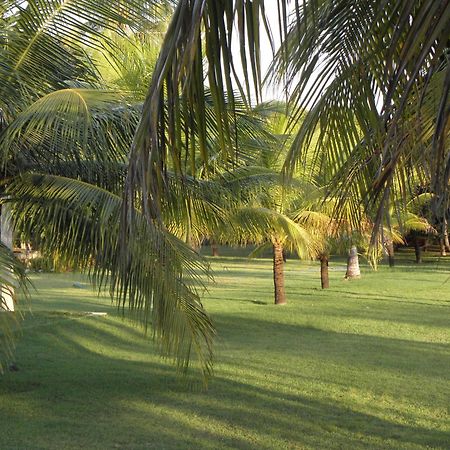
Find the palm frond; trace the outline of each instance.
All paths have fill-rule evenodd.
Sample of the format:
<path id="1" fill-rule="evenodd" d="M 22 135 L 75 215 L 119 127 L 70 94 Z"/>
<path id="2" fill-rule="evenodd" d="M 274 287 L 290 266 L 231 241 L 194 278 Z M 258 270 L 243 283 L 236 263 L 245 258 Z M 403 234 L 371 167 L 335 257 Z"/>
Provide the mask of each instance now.
<path id="1" fill-rule="evenodd" d="M 158 18 L 165 3 L 170 2 L 132 0 L 125 2 L 121 0 L 106 1 L 78 0 L 31 0 L 26 2 L 19 0 L 5 0 L 3 4 L 2 17 L 4 24 L 3 30 L 5 45 L 1 47 L 2 64 L 0 66 L 0 103 L 7 99 L 7 105 L 0 104 L 13 111 L 22 106 L 24 99 L 35 98 L 49 92 L 51 89 L 68 87 L 67 80 L 83 80 L 95 85 L 98 79 L 95 67 L 86 53 L 88 48 L 96 48 L 108 53 L 110 58 L 119 57 L 119 50 L 108 37 L 104 30 L 124 34 L 126 30 L 140 31 L 151 26 L 154 18 Z"/>
<path id="2" fill-rule="evenodd" d="M 291 249 L 297 253 L 300 258 L 310 259 L 315 257 L 319 246 L 314 237 L 305 228 L 288 217 L 271 209 L 260 207 L 244 207 L 238 209 L 235 213 L 230 216 L 230 222 L 229 235 L 226 240 L 233 243 L 240 244 L 254 243 L 261 244 L 276 238 L 278 240 L 282 242 L 285 247 Z"/>
<path id="3" fill-rule="evenodd" d="M 336 195 L 343 199 L 351 195 L 361 198 L 369 212 L 375 210 L 375 230 L 379 230 L 391 195 L 409 197 L 414 190 L 417 177 L 410 177 L 413 172 L 426 179 L 440 199 L 433 207 L 441 216 L 448 206 L 448 157 L 448 95 L 450 84 L 448 57 L 448 29 L 450 25 L 450 10 L 448 0 L 434 1 L 349 1 L 335 2 L 330 0 L 321 2 L 310 1 L 296 2 L 296 13 L 285 44 L 287 53 L 280 51 L 275 67 L 291 84 L 291 104 L 298 110 L 293 120 L 304 117 L 299 134 L 286 162 L 285 171 L 291 171 L 294 164 L 303 162 L 316 133 L 320 133 L 315 145 L 315 158 L 326 164 L 333 189 L 330 195 Z M 310 78 L 313 71 L 317 80 L 311 83 Z"/>
<path id="4" fill-rule="evenodd" d="M 249 55 L 251 61 L 248 73 L 252 72 L 257 96 L 260 91 L 261 74 L 259 64 L 260 18 L 263 13 L 263 2 L 246 0 L 219 2 L 212 0 L 181 0 L 177 6 L 163 44 L 144 106 L 142 119 L 135 136 L 130 158 L 131 162 L 128 177 L 126 207 L 131 207 L 137 191 L 141 192 L 142 209 L 148 220 L 153 220 L 161 215 L 157 202 L 164 196 L 163 170 L 172 159 L 174 168 L 178 168 L 182 151 L 187 159 L 193 160 L 193 154 L 184 150 L 182 136 L 188 142 L 195 142 L 204 163 L 208 165 L 208 142 L 205 122 L 206 112 L 204 102 L 204 72 L 208 78 L 214 107 L 216 113 L 214 127 L 218 145 L 225 161 L 233 161 L 236 136 L 233 131 L 235 119 L 227 113 L 227 102 L 234 111 L 233 59 L 231 45 L 234 24 L 236 19 L 239 31 L 241 60 L 245 66 Z M 185 128 L 181 126 L 181 111 L 185 119 Z M 169 109 L 166 115 L 164 107 L 167 103 Z M 194 130 L 194 123 L 198 124 L 198 129 Z"/>
<path id="5" fill-rule="evenodd" d="M 127 153 L 140 113 L 138 106 L 120 105 L 124 98 L 117 93 L 97 90 L 71 88 L 52 92 L 44 96 L 32 104 L 17 116 L 8 126 L 0 137 L 0 148 L 4 150 L 3 160 L 10 174 L 20 170 L 32 170 L 78 177 L 87 181 L 96 181 L 105 187 L 114 188 L 118 192 L 118 186 L 123 186 L 123 166 L 127 160 Z"/>
<path id="6" fill-rule="evenodd" d="M 181 179 L 173 173 L 169 173 L 168 181 L 167 194 L 162 203 L 162 213 L 163 221 L 170 232 L 185 241 L 199 245 L 203 239 L 215 235 L 219 229 L 226 227 L 228 223 L 228 213 L 235 204 L 232 194 L 222 185 L 213 180 L 203 180 L 187 176 Z"/>
<path id="7" fill-rule="evenodd" d="M 95 284 L 100 288 L 109 284 L 112 297 L 122 312 L 146 328 L 150 328 L 160 347 L 162 354 L 175 358 L 179 366 L 187 370 L 191 357 L 191 349 L 195 350 L 205 377 L 212 371 L 212 341 L 214 329 L 201 304 L 199 293 L 208 270 L 206 263 L 183 243 L 162 229 L 145 221 L 139 211 L 134 210 L 135 231 L 125 246 L 120 243 L 119 226 L 122 202 L 120 197 L 98 187 L 76 180 L 56 176 L 33 174 L 26 174 L 13 180 L 8 184 L 7 192 L 15 228 L 25 236 L 40 236 L 39 246 L 47 253 L 57 253 L 62 261 L 66 261 L 88 273 Z"/>

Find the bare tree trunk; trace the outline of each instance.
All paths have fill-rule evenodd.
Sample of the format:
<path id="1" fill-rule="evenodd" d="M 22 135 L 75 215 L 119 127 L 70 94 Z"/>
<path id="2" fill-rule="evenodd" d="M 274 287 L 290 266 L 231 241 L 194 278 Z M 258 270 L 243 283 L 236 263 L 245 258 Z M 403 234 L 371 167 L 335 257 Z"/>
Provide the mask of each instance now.
<path id="1" fill-rule="evenodd" d="M 422 247 L 421 247 L 419 239 L 416 237 L 415 236 L 414 243 L 415 255 L 416 259 L 416 263 L 418 264 L 422 263 Z"/>
<path id="2" fill-rule="evenodd" d="M 10 218 L 10 214 L 9 209 L 6 205 L 2 205 L 1 209 L 0 224 L 0 238 L 2 243 L 6 246 L 12 250 L 13 248 L 13 232 Z M 14 291 L 10 288 L 6 286 L 0 286 L 1 300 L 0 305 L 0 309 L 3 309 L 7 311 L 15 311 L 14 298 Z"/>
<path id="3" fill-rule="evenodd" d="M 430 236 L 429 233 L 426 239 L 422 249 L 424 251 L 422 252 L 427 252 L 430 245 Z"/>
<path id="4" fill-rule="evenodd" d="M 329 279 L 328 260 L 328 256 L 323 254 L 319 257 L 321 264 L 321 285 L 322 289 L 330 288 L 329 287 Z"/>
<path id="5" fill-rule="evenodd" d="M 444 235 L 444 243 L 446 250 L 450 252 L 450 245 L 448 229 L 448 224 L 446 218 L 444 221 L 443 237 Z"/>
<path id="6" fill-rule="evenodd" d="M 349 252 L 349 254 L 347 262 L 347 269 L 345 277 L 346 279 L 359 278 L 360 276 L 360 272 L 358 255 L 356 246 L 352 246 Z"/>
<path id="7" fill-rule="evenodd" d="M 393 242 L 391 239 L 388 239 L 385 244 L 388 257 L 389 265 L 390 267 L 394 267 L 395 263 L 394 247 Z"/>
<path id="8" fill-rule="evenodd" d="M 446 250 L 445 240 L 443 236 L 442 235 L 439 239 L 440 247 L 440 254 L 441 256 L 445 256 L 447 255 Z"/>
<path id="9" fill-rule="evenodd" d="M 278 305 L 286 304 L 286 298 L 284 282 L 284 271 L 283 250 L 283 246 L 278 240 L 274 240 L 273 245 L 273 276 L 274 284 L 275 300 L 275 304 Z"/>
<path id="10" fill-rule="evenodd" d="M 212 255 L 213 257 L 217 257 L 219 256 L 219 252 L 218 245 L 213 241 L 211 241 L 211 245 Z"/>

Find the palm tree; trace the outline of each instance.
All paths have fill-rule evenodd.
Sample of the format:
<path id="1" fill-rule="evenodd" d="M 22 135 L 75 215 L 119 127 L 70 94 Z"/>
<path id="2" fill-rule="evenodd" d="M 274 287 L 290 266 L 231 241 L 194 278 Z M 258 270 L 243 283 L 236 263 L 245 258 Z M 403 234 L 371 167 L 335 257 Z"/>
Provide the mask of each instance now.
<path id="1" fill-rule="evenodd" d="M 449 111 L 447 106 L 450 81 L 450 68 L 448 62 L 448 1 L 364 1 L 353 2 L 304 2 L 286 40 L 286 47 L 290 50 L 287 59 L 280 54 L 277 67 L 295 87 L 291 101 L 302 111 L 307 103 L 309 108 L 289 159 L 290 163 L 298 159 L 310 141 L 312 130 L 320 129 L 320 137 L 316 152 L 323 154 L 332 151 L 335 156 L 327 159 L 334 167 L 333 191 L 341 197 L 352 195 L 362 197 L 369 211 L 375 208 L 374 244 L 385 215 L 391 206 L 390 197 L 408 198 L 416 186 L 417 176 L 428 181 L 437 197 L 433 208 L 436 215 L 442 217 L 448 206 L 446 193 L 449 180 L 448 163 L 448 133 L 446 129 Z M 309 75 L 314 71 L 318 78 L 312 87 L 308 88 Z"/>
<path id="2" fill-rule="evenodd" d="M 300 258 L 312 259 L 316 256 L 318 244 L 315 237 L 302 223 L 294 220 L 294 213 L 298 208 L 300 202 L 306 203 L 312 187 L 308 183 L 297 181 L 288 189 L 284 186 L 278 172 L 259 166 L 246 166 L 222 175 L 220 182 L 224 189 L 233 200 L 225 227 L 215 229 L 214 239 L 219 242 L 244 245 L 253 244 L 258 245 L 250 256 L 256 256 L 268 248 L 272 250 L 273 260 L 274 302 L 278 306 L 286 303 L 286 297 L 284 283 L 284 251 L 289 250 L 297 253 Z"/>
<path id="3" fill-rule="evenodd" d="M 429 233 L 434 232 L 434 229 L 426 219 L 416 214 L 412 211 L 416 199 L 414 198 L 408 202 L 404 208 L 400 205 L 390 208 L 387 217 L 387 224 L 383 228 L 380 234 L 381 234 L 380 245 L 383 246 L 388 258 L 389 266 L 392 267 L 395 265 L 394 244 L 404 244 L 405 240 L 404 236 L 409 233 L 414 232 L 420 232 Z"/>
<path id="4" fill-rule="evenodd" d="M 241 207 L 230 219 L 232 225 L 230 229 L 233 235 L 226 234 L 223 238 L 228 243 L 248 244 L 250 243 L 258 245 L 256 249 L 250 256 L 255 256 L 270 246 L 272 248 L 273 264 L 274 304 L 279 305 L 287 304 L 284 279 L 284 267 L 285 263 L 284 252 L 288 250 L 296 252 L 301 259 L 313 259 L 317 253 L 315 240 L 305 227 L 297 223 L 286 214 L 275 210 L 259 206 Z"/>
<path id="5" fill-rule="evenodd" d="M 139 120 L 140 109 L 124 102 L 125 96 L 97 89 L 103 87 L 92 59 L 87 57 L 87 48 L 108 51 L 111 58 L 120 55 L 121 48 L 110 34 L 118 32 L 124 35 L 130 30 L 145 31 L 157 22 L 159 2 L 119 1 L 119 11 L 114 1 L 107 6 L 94 1 L 89 9 L 83 0 L 71 2 L 34 0 L 29 2 L 7 1 L 1 11 L 0 50 L 3 56 L 0 77 L 2 128 L 0 138 L 5 157 L 3 163 L 7 176 L 3 182 L 5 192 L 1 203 L 10 205 L 14 226 L 25 236 L 42 235 L 40 246 L 45 251 L 59 254 L 62 259 L 87 272 L 100 289 L 107 284 L 118 306 L 146 329 L 151 321 L 152 335 L 158 339 L 162 353 L 175 358 L 180 367 L 186 369 L 194 348 L 205 375 L 211 372 L 211 346 L 214 329 L 201 304 L 198 290 L 209 275 L 205 262 L 168 232 L 161 222 L 146 222 L 136 200 L 129 212 L 135 231 L 131 236 L 118 229 L 122 213 L 122 193 L 126 174 L 127 154 L 133 132 Z M 12 275 L 22 282 L 23 272 L 4 255 L 5 271 L 11 275 L 0 280 L 5 288 L 13 285 Z M 128 244 L 120 245 L 125 238 Z"/>
<path id="6" fill-rule="evenodd" d="M 405 196 L 409 188 L 410 172 L 417 169 L 431 184 L 437 199 L 433 208 L 440 217 L 448 207 L 446 194 L 449 179 L 447 133 L 448 110 L 447 106 L 450 76 L 447 52 L 448 1 L 366 0 L 336 2 L 329 0 L 319 2 L 308 0 L 303 2 L 292 2 L 289 10 L 286 2 L 279 2 L 279 28 L 284 39 L 273 67 L 274 77 L 285 83 L 294 110 L 293 121 L 302 117 L 303 123 L 286 163 L 286 174 L 302 161 L 303 149 L 308 148 L 317 130 L 317 158 L 321 158 L 333 168 L 332 193 L 344 198 L 351 196 L 362 200 L 370 212 L 375 209 L 375 234 L 380 228 L 394 181 L 401 177 L 400 194 Z M 225 100 L 232 104 L 235 88 L 250 96 L 252 82 L 258 100 L 262 78 L 260 68 L 260 34 L 268 28 L 263 1 L 229 0 L 219 3 L 212 0 L 180 0 L 177 6 L 159 58 L 144 109 L 143 118 L 135 136 L 127 185 L 128 196 L 144 191 L 142 199 L 150 221 L 161 213 L 151 205 L 164 195 L 164 186 L 158 175 L 169 162 L 169 142 L 179 147 L 181 118 L 176 115 L 167 118 L 160 107 L 167 102 L 191 118 L 191 125 L 183 130 L 187 136 L 202 119 L 203 77 L 206 70 L 215 108 L 220 115 L 225 109 Z M 215 128 L 223 149 L 231 148 L 234 138 L 228 117 L 224 115 Z M 240 44 L 240 54 L 245 75 L 243 86 L 236 79 L 231 44 L 237 33 Z M 199 145 L 206 160 L 207 135 L 199 134 Z M 315 81 L 310 80 L 314 71 Z"/>
<path id="7" fill-rule="evenodd" d="M 285 133 L 287 121 L 285 104 L 277 102 L 267 102 L 252 109 L 253 116 L 259 119 L 265 130 L 265 135 L 261 132 L 251 137 L 250 142 L 247 136 L 239 136 L 240 152 L 251 156 L 242 161 L 243 165 L 234 170 L 219 174 L 219 182 L 226 190 L 232 200 L 229 221 L 226 228 L 216 231 L 215 240 L 236 244 L 258 244 L 252 255 L 256 255 L 268 247 L 272 248 L 273 260 L 274 300 L 277 305 L 286 304 L 284 281 L 285 250 L 290 249 L 303 258 L 315 257 L 316 242 L 304 226 L 292 220 L 292 211 L 301 199 L 305 202 L 310 193 L 311 185 L 298 181 L 288 188 L 284 187 L 279 174 L 289 135 Z M 251 147 L 256 147 L 256 152 L 252 152 Z"/>
<path id="8" fill-rule="evenodd" d="M 163 354 L 176 354 L 180 364 L 184 366 L 188 363 L 191 345 L 198 351 L 206 374 L 210 369 L 212 326 L 203 309 L 196 286 L 208 276 L 206 265 L 201 259 L 165 230 L 164 226 L 151 228 L 142 221 L 142 213 L 135 208 L 136 235 L 127 248 L 126 253 L 119 249 L 120 241 L 119 225 L 122 201 L 121 197 L 126 171 L 124 150 L 138 119 L 138 111 L 129 108 L 115 107 L 101 94 L 99 99 L 94 91 L 79 90 L 72 94 L 55 92 L 40 99 L 11 123 L 4 138 L 14 154 L 8 168 L 20 167 L 21 173 L 8 178 L 5 199 L 12 209 L 12 216 L 15 227 L 24 237 L 41 236 L 39 246 L 45 253 L 58 255 L 61 261 L 88 272 L 99 289 L 108 284 L 115 300 L 125 313 L 127 304 L 132 317 L 146 329 L 151 319 L 153 335 L 161 341 Z M 39 134 L 41 125 L 48 122 L 47 116 L 53 117 L 51 134 Z M 171 210 L 183 210 L 174 205 L 178 197 L 174 194 L 169 201 Z M 79 105 L 88 116 L 82 119 L 81 111 L 72 104 Z M 64 151 L 54 152 L 63 143 Z M 103 150 L 98 155 L 93 152 L 98 148 Z M 174 193 L 181 187 L 173 186 Z"/>

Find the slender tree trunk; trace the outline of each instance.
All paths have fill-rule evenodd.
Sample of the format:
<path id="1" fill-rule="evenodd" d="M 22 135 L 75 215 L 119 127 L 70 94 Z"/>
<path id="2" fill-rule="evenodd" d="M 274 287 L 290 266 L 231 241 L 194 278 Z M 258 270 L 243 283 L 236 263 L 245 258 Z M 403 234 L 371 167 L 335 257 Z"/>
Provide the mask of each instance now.
<path id="1" fill-rule="evenodd" d="M 416 259 L 416 263 L 418 264 L 422 263 L 422 247 L 421 247 L 419 239 L 416 237 L 415 236 L 414 243 L 415 255 Z"/>
<path id="2" fill-rule="evenodd" d="M 274 282 L 275 302 L 276 305 L 286 304 L 286 298 L 284 282 L 284 271 L 283 250 L 283 246 L 278 240 L 274 240 L 273 245 L 273 278 Z"/>
<path id="3" fill-rule="evenodd" d="M 347 271 L 345 277 L 347 279 L 359 278 L 360 276 L 360 272 L 358 255 L 356 246 L 352 246 L 349 252 L 347 263 Z"/>
<path id="4" fill-rule="evenodd" d="M 10 216 L 9 208 L 5 205 L 1 206 L 0 227 L 0 238 L 2 243 L 6 246 L 12 250 L 13 248 L 13 232 L 11 223 Z M 15 311 L 14 298 L 14 292 L 11 288 L 4 286 L 0 286 L 0 294 L 1 296 L 0 309 L 3 309 L 7 311 Z"/>
<path id="5" fill-rule="evenodd" d="M 388 257 L 389 265 L 390 267 L 394 267 L 395 263 L 394 247 L 393 242 L 391 239 L 388 239 L 385 244 Z"/>
<path id="6" fill-rule="evenodd" d="M 430 235 L 428 235 L 426 239 L 422 249 L 424 253 L 428 251 L 428 248 L 430 244 Z"/>
<path id="7" fill-rule="evenodd" d="M 329 287 L 329 280 L 328 259 L 328 255 L 326 255 L 322 254 L 319 258 L 321 263 L 321 285 L 322 289 L 330 288 Z"/>
<path id="8" fill-rule="evenodd" d="M 444 216 L 444 220 L 440 223 L 439 243 L 440 247 L 440 252 L 441 256 L 446 256 L 447 246 L 446 244 L 448 240 L 447 222 Z"/>
<path id="9" fill-rule="evenodd" d="M 212 255 L 213 257 L 217 257 L 219 256 L 219 252 L 218 245 L 213 241 L 211 241 L 211 245 Z"/>
<path id="10" fill-rule="evenodd" d="M 446 250 L 450 252 L 450 243 L 448 229 L 448 224 L 446 219 L 445 218 L 444 225 L 443 233 L 444 239 L 444 243 Z"/>
<path id="11" fill-rule="evenodd" d="M 439 239 L 440 247 L 440 254 L 441 256 L 445 256 L 447 255 L 446 250 L 445 240 L 443 236 L 442 235 Z"/>

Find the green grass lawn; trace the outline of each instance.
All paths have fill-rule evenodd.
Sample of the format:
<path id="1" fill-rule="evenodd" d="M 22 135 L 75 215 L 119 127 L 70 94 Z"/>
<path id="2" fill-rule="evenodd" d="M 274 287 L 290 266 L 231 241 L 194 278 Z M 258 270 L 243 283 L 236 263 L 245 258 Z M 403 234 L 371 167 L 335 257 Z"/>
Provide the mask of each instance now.
<path id="1" fill-rule="evenodd" d="M 157 356 L 151 341 L 143 338 L 139 330 L 121 320 L 107 298 L 98 298 L 88 289 L 75 289 L 72 284 L 82 277 L 69 274 L 37 274 L 33 279 L 38 290 L 32 303 L 33 314 L 27 314 L 17 346 L 16 361 L 19 372 L 8 372 L 0 378 L 0 449 L 123 449 L 210 448 L 419 449 L 450 448 L 450 259 L 427 258 L 421 267 L 408 262 L 412 255 L 405 254 L 393 270 L 382 265 L 376 273 L 363 266 L 363 277 L 356 281 L 343 281 L 344 265 L 341 260 L 331 263 L 331 290 L 321 291 L 318 264 L 289 260 L 286 269 L 288 305 L 279 307 L 272 306 L 271 260 L 265 259 L 251 260 L 229 256 L 212 260 L 216 282 L 205 295 L 204 302 L 218 330 L 215 348 L 215 375 L 206 392 L 188 390 L 171 365 Z M 108 317 L 87 317 L 85 311 L 107 311 Z"/>

